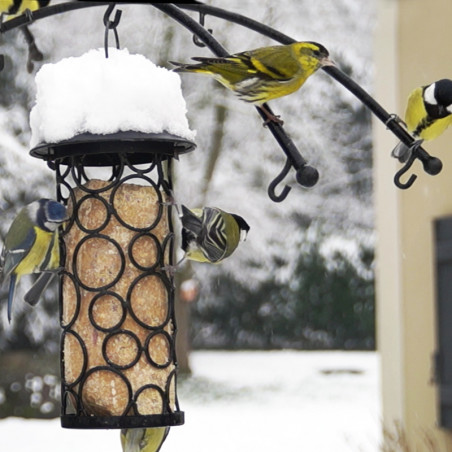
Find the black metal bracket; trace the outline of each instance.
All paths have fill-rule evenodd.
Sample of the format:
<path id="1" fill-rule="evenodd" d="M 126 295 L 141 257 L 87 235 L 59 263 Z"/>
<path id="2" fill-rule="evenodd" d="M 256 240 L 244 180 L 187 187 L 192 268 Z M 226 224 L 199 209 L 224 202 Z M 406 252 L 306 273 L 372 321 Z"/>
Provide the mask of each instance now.
<path id="1" fill-rule="evenodd" d="M 400 178 L 411 168 L 413 164 L 416 159 L 420 160 L 423 166 L 425 172 L 431 175 L 435 175 L 439 173 L 442 168 L 442 164 L 441 160 L 435 157 L 430 156 L 426 151 L 419 146 L 412 149 L 412 152 L 408 160 L 407 160 L 402 168 L 398 170 L 394 177 L 394 182 L 397 187 L 401 189 L 407 189 L 412 186 L 417 177 L 417 174 L 412 174 L 405 183 L 401 182 Z"/>
<path id="2" fill-rule="evenodd" d="M 400 121 L 394 121 L 396 115 L 390 114 L 370 95 L 336 66 L 323 66 L 323 70 L 341 84 L 359 99 L 379 120 L 383 122 L 386 126 L 400 141 L 409 146 L 415 142 L 415 138 L 413 137 L 400 125 Z M 248 28 L 277 41 L 282 44 L 290 44 L 296 42 L 294 39 L 266 25 L 264 25 L 250 18 L 216 7 L 197 2 L 193 4 L 175 4 L 181 8 L 191 10 L 218 17 Z M 417 158 L 422 162 L 425 172 L 431 175 L 436 175 L 442 170 L 442 163 L 438 158 L 430 156 L 425 149 L 419 147 L 417 152 L 414 152 L 413 163 Z M 410 178 L 411 184 L 398 183 L 401 170 L 403 175 L 409 168 L 406 164 L 395 176 L 394 181 L 397 187 L 402 189 L 406 189 L 410 187 L 416 178 Z"/>
<path id="3" fill-rule="evenodd" d="M 171 17 L 190 31 L 194 36 L 195 45 L 206 46 L 217 56 L 227 56 L 228 52 L 212 35 L 210 29 L 206 30 L 203 25 L 206 16 L 211 15 L 248 28 L 272 39 L 282 44 L 290 44 L 296 42 L 296 40 L 264 24 L 242 15 L 196 1 L 192 3 L 158 3 L 146 2 Z M 416 140 L 397 121 L 391 120 L 395 115 L 389 113 L 370 95 L 336 66 L 323 66 L 323 70 L 352 93 L 403 143 L 409 146 Z M 297 172 L 297 182 L 301 185 L 308 187 L 315 185 L 318 180 L 318 171 L 308 165 L 292 141 L 287 135 L 281 125 L 271 122 L 267 126 L 285 153 L 287 158 Z M 431 175 L 437 175 L 442 170 L 442 163 L 438 158 L 430 156 L 423 148 L 419 147 L 410 165 L 405 164 L 397 173 L 394 179 L 396 186 L 402 189 L 410 188 L 416 177 L 410 177 L 407 183 L 400 183 L 400 176 L 407 172 L 416 159 L 421 160 L 425 172 Z M 87 7 L 108 6 L 111 2 L 100 2 L 78 1 L 49 6 L 33 12 L 33 21 L 57 14 Z M 29 23 L 29 18 L 24 14 L 5 23 L 0 23 L 0 34 Z M 200 16 L 200 24 L 182 11 L 182 9 L 198 12 Z M 144 2 L 115 2 L 121 4 L 140 3 Z M 272 182 L 270 190 L 273 191 L 275 187 Z M 2 61 L 2 55 L 0 55 L 0 68 Z"/>
<path id="4" fill-rule="evenodd" d="M 199 40 L 198 36 L 195 34 L 193 34 L 193 42 L 196 46 L 200 47 L 204 47 L 206 46 L 203 42 Z M 199 21 L 200 25 L 204 27 L 205 21 L 205 14 L 201 12 L 199 12 Z M 211 29 L 207 29 L 208 32 L 212 34 L 213 32 L 213 30 Z"/>

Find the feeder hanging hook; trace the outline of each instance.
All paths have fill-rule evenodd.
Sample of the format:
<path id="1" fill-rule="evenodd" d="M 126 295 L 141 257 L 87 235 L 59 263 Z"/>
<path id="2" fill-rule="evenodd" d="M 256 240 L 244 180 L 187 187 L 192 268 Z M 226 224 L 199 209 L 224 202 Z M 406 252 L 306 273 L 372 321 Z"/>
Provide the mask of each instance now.
<path id="1" fill-rule="evenodd" d="M 117 27 L 120 21 L 122 10 L 116 10 L 114 20 L 110 22 L 110 16 L 116 5 L 116 3 L 113 3 L 108 6 L 106 13 L 105 12 L 103 20 L 105 27 L 105 34 L 104 39 L 105 55 L 108 59 L 108 34 L 109 30 L 113 30 L 115 35 L 116 47 L 118 49 L 120 48 L 118 32 L 117 31 Z"/>

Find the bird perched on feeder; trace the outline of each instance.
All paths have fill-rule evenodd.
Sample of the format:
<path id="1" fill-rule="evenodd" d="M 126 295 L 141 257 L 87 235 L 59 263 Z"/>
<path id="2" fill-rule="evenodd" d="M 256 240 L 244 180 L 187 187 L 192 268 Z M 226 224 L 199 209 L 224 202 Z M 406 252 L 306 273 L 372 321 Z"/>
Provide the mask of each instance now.
<path id="1" fill-rule="evenodd" d="M 333 61 L 329 59 L 329 53 L 323 45 L 315 42 L 297 42 L 287 45 L 280 45 L 260 48 L 239 53 L 224 57 L 197 57 L 191 58 L 200 64 L 186 64 L 175 62 L 169 62 L 178 67 L 173 70 L 177 72 L 191 72 L 210 75 L 237 95 L 240 99 L 258 106 L 265 114 L 269 121 L 283 123 L 280 119 L 268 111 L 263 104 L 271 100 L 288 95 L 298 90 L 313 73 L 322 66 L 334 65 Z"/>
<path id="2" fill-rule="evenodd" d="M 237 247 L 241 238 L 242 232 L 246 235 L 250 228 L 246 221 L 239 215 L 228 213 L 218 208 L 210 207 L 205 207 L 202 209 L 189 209 L 182 204 L 182 213 L 180 216 L 182 224 L 182 248 L 185 252 L 185 257 L 191 260 L 201 262 L 216 263 L 220 262 L 232 254 Z"/>
<path id="3" fill-rule="evenodd" d="M 26 14 L 30 22 L 32 21 L 32 12 L 41 8 L 48 6 L 51 0 L 0 0 L 0 6 L 1 22 L 3 22 L 5 16 L 9 16 L 8 19 L 12 19 L 22 14 Z M 20 27 L 25 37 L 28 47 L 29 54 L 27 64 L 27 69 L 30 74 L 34 68 L 33 61 L 42 61 L 43 55 L 37 47 L 33 35 L 28 28 L 26 24 Z"/>
<path id="4" fill-rule="evenodd" d="M 420 146 L 424 140 L 431 140 L 436 138 L 444 132 L 452 123 L 452 80 L 448 79 L 441 79 L 429 85 L 419 87 L 412 91 L 408 98 L 405 116 L 405 121 L 407 129 L 416 139 L 410 147 L 401 142 L 393 149 L 391 155 L 403 162 L 408 160 L 413 150 Z"/>
<path id="5" fill-rule="evenodd" d="M 0 272 L 4 282 L 9 277 L 10 279 L 8 302 L 8 320 L 11 321 L 11 310 L 16 286 L 22 275 L 40 272 L 55 271 L 59 268 L 60 254 L 59 256 L 58 228 L 67 218 L 66 208 L 58 202 L 48 199 L 40 199 L 24 207 L 13 221 L 6 236 L 0 259 Z"/>
<path id="6" fill-rule="evenodd" d="M 157 452 L 159 451 L 169 432 L 170 427 L 157 427 L 153 428 L 139 428 L 121 429 L 121 441 L 123 452 Z"/>

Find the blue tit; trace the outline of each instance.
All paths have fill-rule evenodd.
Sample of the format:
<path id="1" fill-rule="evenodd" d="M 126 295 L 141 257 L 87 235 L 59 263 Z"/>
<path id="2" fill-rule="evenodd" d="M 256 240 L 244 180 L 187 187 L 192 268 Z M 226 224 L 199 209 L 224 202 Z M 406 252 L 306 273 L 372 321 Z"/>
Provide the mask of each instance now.
<path id="1" fill-rule="evenodd" d="M 0 258 L 1 266 L 1 272 L 4 282 L 9 276 L 10 280 L 8 302 L 8 320 L 11 321 L 11 310 L 15 289 L 22 275 L 34 273 L 51 271 L 55 272 L 59 268 L 60 262 L 58 235 L 58 226 L 64 222 L 67 218 L 66 208 L 58 202 L 48 199 L 40 199 L 24 207 L 13 221 L 6 236 Z"/>
<path id="2" fill-rule="evenodd" d="M 199 262 L 218 263 L 232 254 L 237 247 L 241 238 L 242 232 L 246 235 L 250 228 L 246 221 L 238 215 L 225 212 L 218 208 L 205 207 L 202 209 L 195 209 L 191 210 L 182 205 L 182 213 L 180 217 L 182 224 L 182 248 L 185 252 L 185 258 Z"/>
<path id="3" fill-rule="evenodd" d="M 153 428 L 139 428 L 121 429 L 121 441 L 123 452 L 157 452 L 159 451 L 169 432 L 170 428 L 168 427 L 157 427 Z"/>
<path id="4" fill-rule="evenodd" d="M 452 123 L 452 80 L 446 79 L 441 79 L 429 85 L 416 88 L 409 94 L 405 115 L 405 121 L 407 130 L 417 139 L 410 147 L 401 142 L 394 148 L 391 155 L 403 162 L 408 160 L 413 150 L 420 145 L 425 140 L 431 140 L 436 138 L 444 132 Z"/>

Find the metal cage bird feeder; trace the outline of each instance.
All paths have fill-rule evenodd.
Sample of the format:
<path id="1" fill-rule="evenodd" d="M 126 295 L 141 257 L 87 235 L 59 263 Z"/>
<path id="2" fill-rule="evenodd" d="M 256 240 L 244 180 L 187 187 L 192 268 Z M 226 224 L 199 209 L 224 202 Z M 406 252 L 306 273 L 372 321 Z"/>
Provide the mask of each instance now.
<path id="1" fill-rule="evenodd" d="M 173 263 L 173 229 L 171 219 L 171 160 L 180 154 L 191 151 L 195 146 L 191 141 L 169 134 L 149 134 L 134 132 L 121 132 L 111 135 L 84 134 L 56 144 L 43 144 L 31 150 L 31 155 L 46 160 L 56 173 L 57 199 L 68 206 L 71 216 L 62 233 L 62 269 L 60 283 L 60 317 L 63 330 L 61 342 L 62 412 L 62 427 L 79 428 L 116 428 L 151 427 L 183 424 L 184 417 L 179 408 L 176 391 L 176 376 L 174 296 L 173 277 L 163 268 Z M 103 180 L 88 176 L 88 167 L 109 167 L 110 177 Z"/>

